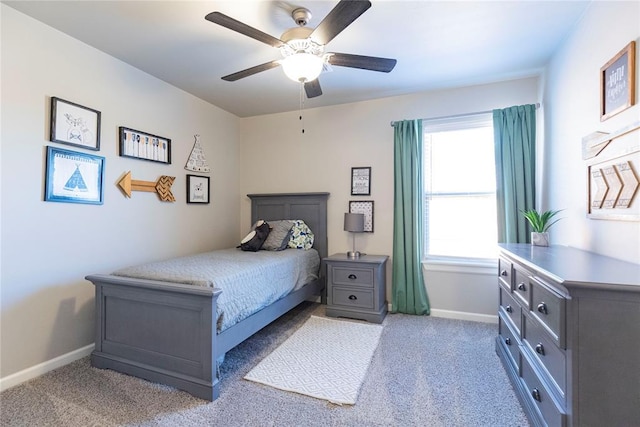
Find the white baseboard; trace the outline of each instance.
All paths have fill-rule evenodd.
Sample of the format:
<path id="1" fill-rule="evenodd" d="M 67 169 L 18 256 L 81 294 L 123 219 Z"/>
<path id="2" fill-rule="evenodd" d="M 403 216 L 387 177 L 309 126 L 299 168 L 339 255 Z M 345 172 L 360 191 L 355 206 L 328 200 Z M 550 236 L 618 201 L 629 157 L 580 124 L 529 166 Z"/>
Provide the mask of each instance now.
<path id="1" fill-rule="evenodd" d="M 436 309 L 430 308 L 430 316 L 442 318 L 461 320 L 473 321 L 477 322 L 497 324 L 498 322 L 498 315 L 490 315 L 475 313 Z M 388 303 L 388 311 L 391 312 L 392 308 L 392 304 Z"/>
<path id="2" fill-rule="evenodd" d="M 447 318 L 452 319 L 473 321 L 478 322 L 498 324 L 498 315 L 489 315 L 485 314 L 464 312 L 436 309 L 430 309 L 430 315 L 434 317 Z"/>
<path id="3" fill-rule="evenodd" d="M 94 343 L 47 361 L 0 379 L 0 392 L 42 375 L 48 372 L 68 364 L 89 355 L 93 350 L 95 346 Z"/>

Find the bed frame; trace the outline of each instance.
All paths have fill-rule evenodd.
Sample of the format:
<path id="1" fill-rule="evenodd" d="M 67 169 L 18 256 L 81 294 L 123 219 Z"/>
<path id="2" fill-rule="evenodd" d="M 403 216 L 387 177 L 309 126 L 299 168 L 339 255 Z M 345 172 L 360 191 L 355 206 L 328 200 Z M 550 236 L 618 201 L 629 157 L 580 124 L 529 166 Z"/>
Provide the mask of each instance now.
<path id="1" fill-rule="evenodd" d="M 218 289 L 158 281 L 137 279 L 108 275 L 90 275 L 85 278 L 95 284 L 96 324 L 95 350 L 91 353 L 91 363 L 94 367 L 113 370 L 184 390 L 197 397 L 211 401 L 219 396 L 220 388 L 217 358 L 305 300 L 323 295 L 325 285 L 324 268 L 321 264 L 319 279 L 307 284 L 219 334 L 216 333 L 216 302 L 222 291 Z M 292 193 L 288 194 L 248 194 L 252 204 L 251 217 L 252 225 L 256 220 L 303 219 L 315 233 L 314 246 L 322 258 L 327 257 L 327 200 L 330 193 Z"/>

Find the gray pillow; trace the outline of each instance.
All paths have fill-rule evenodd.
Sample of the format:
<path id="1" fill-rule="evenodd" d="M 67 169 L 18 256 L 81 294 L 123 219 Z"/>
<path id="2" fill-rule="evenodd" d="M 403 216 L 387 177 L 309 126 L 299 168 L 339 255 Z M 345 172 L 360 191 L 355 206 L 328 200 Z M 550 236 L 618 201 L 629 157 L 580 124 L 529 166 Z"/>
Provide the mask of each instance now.
<path id="1" fill-rule="evenodd" d="M 280 220 L 278 221 L 269 221 L 270 231 L 268 236 L 261 249 L 265 250 L 278 251 L 286 249 L 288 245 L 291 233 L 291 230 L 294 222 L 291 220 Z"/>

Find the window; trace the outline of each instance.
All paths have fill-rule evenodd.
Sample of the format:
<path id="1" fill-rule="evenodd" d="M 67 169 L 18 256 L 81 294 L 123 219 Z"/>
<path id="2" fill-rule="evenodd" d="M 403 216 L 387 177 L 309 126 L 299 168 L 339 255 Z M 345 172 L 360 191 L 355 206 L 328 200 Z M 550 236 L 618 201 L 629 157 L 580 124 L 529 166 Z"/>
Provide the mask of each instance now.
<path id="1" fill-rule="evenodd" d="M 424 138 L 424 159 L 423 168 L 425 199 L 425 255 L 427 259 L 473 260 L 495 259 L 497 255 L 497 230 L 495 165 L 492 117 L 489 113 L 441 119 L 425 120 L 423 124 Z"/>

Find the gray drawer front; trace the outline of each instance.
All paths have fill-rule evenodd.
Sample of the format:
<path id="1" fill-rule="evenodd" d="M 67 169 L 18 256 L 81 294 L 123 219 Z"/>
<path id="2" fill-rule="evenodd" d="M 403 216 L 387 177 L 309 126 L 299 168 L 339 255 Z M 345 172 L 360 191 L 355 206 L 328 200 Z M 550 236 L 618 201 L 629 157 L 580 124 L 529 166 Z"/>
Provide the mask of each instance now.
<path id="1" fill-rule="evenodd" d="M 331 279 L 333 284 L 339 284 L 353 286 L 373 287 L 374 281 L 374 273 L 373 269 L 346 267 L 332 267 L 332 275 Z"/>
<path id="2" fill-rule="evenodd" d="M 565 354 L 548 335 L 538 323 L 537 320 L 525 317 L 523 321 L 523 339 L 533 355 L 544 367 L 550 375 L 558 390 L 560 395 L 564 397 L 566 392 L 566 358 Z"/>
<path id="3" fill-rule="evenodd" d="M 525 398 L 529 400 L 538 410 L 547 426 L 564 426 L 566 416 L 558 407 L 554 401 L 551 394 L 537 375 L 526 357 L 522 357 L 521 366 L 522 378 L 526 391 Z"/>
<path id="4" fill-rule="evenodd" d="M 501 286 L 508 290 L 512 290 L 512 278 L 513 274 L 512 267 L 512 263 L 504 258 L 499 258 L 498 265 L 499 282 Z"/>
<path id="5" fill-rule="evenodd" d="M 515 279 L 514 284 L 513 294 L 521 303 L 528 310 L 530 306 L 530 298 L 531 286 L 529 282 L 529 273 L 525 270 L 515 267 L 514 270 Z"/>
<path id="6" fill-rule="evenodd" d="M 513 297 L 510 291 L 505 290 L 503 287 L 500 287 L 500 312 L 507 316 L 511 321 L 515 328 L 515 332 L 519 337 L 521 328 L 521 315 L 522 311 L 520 306 Z"/>
<path id="7" fill-rule="evenodd" d="M 502 315 L 499 315 L 499 334 L 501 343 L 511 356 L 511 360 L 515 367 L 517 372 L 519 370 L 519 345 L 520 341 L 516 334 L 511 329 L 507 321 L 506 322 Z"/>
<path id="8" fill-rule="evenodd" d="M 532 301 L 531 310 L 532 314 L 544 325 L 547 330 L 554 338 L 556 344 L 565 349 L 564 331 L 565 323 L 564 324 L 565 314 L 565 299 L 559 295 L 546 288 L 540 281 L 533 279 L 531 282 Z"/>
<path id="9" fill-rule="evenodd" d="M 373 290 L 366 290 L 349 288 L 333 287 L 333 305 L 339 305 L 349 307 L 354 307 L 366 309 L 374 309 L 374 299 Z"/>

